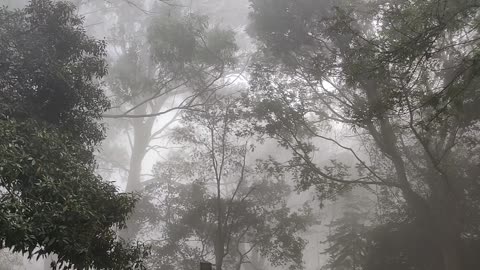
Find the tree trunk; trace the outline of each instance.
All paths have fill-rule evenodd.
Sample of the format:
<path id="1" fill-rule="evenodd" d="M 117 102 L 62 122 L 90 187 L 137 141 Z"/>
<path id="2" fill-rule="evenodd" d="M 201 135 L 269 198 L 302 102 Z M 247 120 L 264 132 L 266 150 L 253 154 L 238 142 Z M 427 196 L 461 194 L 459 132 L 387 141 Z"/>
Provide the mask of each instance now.
<path id="1" fill-rule="evenodd" d="M 438 248 L 443 260 L 444 270 L 461 270 L 460 247 L 460 243 L 459 208 L 457 203 L 456 194 L 460 194 L 450 186 L 447 176 L 441 174 L 436 167 L 429 163 L 431 175 L 427 175 L 427 181 L 432 193 L 429 199 L 426 199 L 414 191 L 408 179 L 404 160 L 397 146 L 397 138 L 394 130 L 388 118 L 381 118 L 380 123 L 380 135 L 382 139 L 373 136 L 381 150 L 388 155 L 394 166 L 398 177 L 400 181 L 402 191 L 407 203 L 414 211 L 417 218 L 426 224 L 429 224 L 429 229 L 432 230 L 432 243 Z M 370 131 L 373 135 L 376 131 L 371 127 Z M 377 95 L 372 95 L 371 100 L 375 100 Z M 433 160 L 426 162 L 436 162 Z"/>
<path id="2" fill-rule="evenodd" d="M 223 229 L 223 213 L 222 209 L 221 200 L 220 181 L 217 180 L 217 232 L 216 243 L 215 252 L 216 270 L 222 270 L 223 261 L 225 250 L 225 243 Z"/>
<path id="3" fill-rule="evenodd" d="M 441 248 L 444 266 L 444 270 L 461 270 L 461 261 L 459 251 L 459 247 L 451 240 L 456 241 L 455 239 L 449 239 L 445 241 L 442 241 L 443 243 Z"/>
<path id="4" fill-rule="evenodd" d="M 444 266 L 444 270 L 462 270 L 461 255 L 461 225 L 459 221 L 459 214 L 455 202 L 449 201 L 442 207 L 435 211 L 436 216 L 435 220 L 437 224 L 438 230 L 439 247 Z"/>
<path id="5" fill-rule="evenodd" d="M 142 167 L 142 163 L 147 151 L 148 146 L 150 141 L 151 128 L 145 124 L 141 123 L 137 123 L 133 125 L 134 129 L 134 140 L 130 159 L 129 172 L 127 181 L 126 192 L 130 192 L 137 191 L 141 188 L 140 183 Z"/>
<path id="6" fill-rule="evenodd" d="M 141 190 L 141 180 L 142 164 L 146 154 L 150 141 L 151 131 L 154 122 L 150 120 L 144 123 L 143 119 L 139 119 L 133 121 L 133 142 L 132 151 L 130 159 L 129 170 L 127 181 L 126 192 L 135 192 Z M 127 227 L 119 233 L 121 237 L 126 240 L 130 240 L 135 237 L 139 230 L 139 224 L 137 224 L 130 219 L 127 222 Z M 134 214 L 136 210 L 134 208 L 133 213 Z"/>
<path id="7" fill-rule="evenodd" d="M 218 270 L 222 270 L 224 253 L 224 244 L 222 240 L 221 239 L 217 239 L 217 241 L 215 251 L 215 269 Z"/>

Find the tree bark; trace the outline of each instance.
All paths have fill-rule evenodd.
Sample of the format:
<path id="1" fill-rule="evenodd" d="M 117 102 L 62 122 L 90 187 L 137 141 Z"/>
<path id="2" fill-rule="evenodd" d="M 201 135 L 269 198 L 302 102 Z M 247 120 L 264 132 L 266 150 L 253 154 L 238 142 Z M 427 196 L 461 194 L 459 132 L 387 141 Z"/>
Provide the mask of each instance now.
<path id="1" fill-rule="evenodd" d="M 216 270 L 222 270 L 223 261 L 225 250 L 223 230 L 223 220 L 222 216 L 223 216 L 221 197 L 220 182 L 221 181 L 217 180 L 217 230 L 216 245 L 215 252 Z"/>
<path id="2" fill-rule="evenodd" d="M 150 127 L 149 131 L 147 126 L 140 124 L 136 124 L 134 127 L 134 140 L 130 159 L 129 172 L 127 181 L 126 192 L 131 192 L 140 190 L 140 182 L 142 167 L 142 163 L 147 151 L 147 148 L 149 144 L 149 138 L 151 131 Z"/>
<path id="3" fill-rule="evenodd" d="M 447 270 L 460 270 L 462 269 L 461 264 L 461 260 L 459 252 L 459 248 L 457 244 L 454 242 L 457 242 L 457 239 L 448 239 L 449 237 L 444 237 L 445 239 L 442 244 L 441 249 L 443 259 L 444 269 Z"/>
<path id="4" fill-rule="evenodd" d="M 433 210 L 435 216 L 434 220 L 437 224 L 438 244 L 442 257 L 444 268 L 444 270 L 462 270 L 461 255 L 461 235 L 460 212 L 454 197 L 448 196 L 452 194 L 444 194 L 442 200 L 442 204 L 439 204 L 439 207 Z"/>
<path id="5" fill-rule="evenodd" d="M 145 121 L 142 119 L 135 119 L 132 124 L 133 128 L 133 140 L 132 151 L 130 159 L 129 170 L 127 181 L 126 192 L 135 192 L 141 190 L 141 180 L 142 164 L 150 142 L 151 131 L 153 126 L 153 120 L 149 119 Z M 127 227 L 119 233 L 121 237 L 126 240 L 132 240 L 138 232 L 141 227 L 130 219 L 127 222 Z M 135 213 L 135 208 L 132 212 Z"/>
<path id="6" fill-rule="evenodd" d="M 427 229 L 431 230 L 432 247 L 438 248 L 444 266 L 444 270 L 461 270 L 460 247 L 460 223 L 459 210 L 457 198 L 461 192 L 454 190 L 446 175 L 442 175 L 431 156 L 427 156 L 429 149 L 418 135 L 417 139 L 424 148 L 430 173 L 425 176 L 425 183 L 429 186 L 431 193 L 428 199 L 424 198 L 413 189 L 408 178 L 404 159 L 398 145 L 398 140 L 396 130 L 392 125 L 388 116 L 382 115 L 378 115 L 378 121 L 379 130 L 376 129 L 370 119 L 367 128 L 379 148 L 392 162 L 401 187 L 402 192 L 407 203 L 414 212 L 415 217 L 424 224 L 428 226 Z M 375 108 L 380 102 L 381 95 L 377 88 L 376 81 L 367 80 L 363 85 L 366 91 L 367 100 L 371 108 Z M 416 131 L 411 123 L 412 132 L 417 135 Z"/>

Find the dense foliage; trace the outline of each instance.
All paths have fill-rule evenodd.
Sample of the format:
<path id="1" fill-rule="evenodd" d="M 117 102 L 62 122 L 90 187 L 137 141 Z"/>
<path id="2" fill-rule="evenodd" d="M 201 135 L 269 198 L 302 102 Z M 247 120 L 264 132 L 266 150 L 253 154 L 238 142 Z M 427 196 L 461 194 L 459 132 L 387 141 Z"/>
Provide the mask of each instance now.
<path id="1" fill-rule="evenodd" d="M 12 11 L 5 8 L 0 9 L 0 215 L 0 246 L 10 248 L 15 252 L 26 253 L 29 257 L 56 254 L 58 258 L 57 265 L 65 268 L 86 269 L 92 267 L 100 269 L 131 269 L 140 257 L 140 250 L 126 245 L 117 240 L 115 229 L 124 226 L 126 218 L 137 199 L 127 194 L 119 194 L 112 183 L 105 182 L 95 174 L 94 148 L 103 138 L 104 129 L 98 121 L 110 104 L 96 81 L 106 74 L 104 43 L 90 38 L 85 34 L 82 19 L 75 15 L 75 9 L 71 4 L 46 0 L 33 0 L 25 9 Z"/>
<path id="2" fill-rule="evenodd" d="M 60 267 L 83 269 L 130 269 L 140 265 L 141 249 L 120 241 L 115 231 L 120 230 L 122 237 L 146 240 L 152 247 L 146 266 L 153 269 L 197 269 L 200 261 L 214 262 L 217 269 L 303 268 L 304 247 L 325 244 L 323 269 L 348 270 L 470 270 L 479 269 L 480 227 L 480 121 L 479 0 L 251 0 L 248 32 L 258 49 L 251 57 L 241 58 L 242 49 L 252 46 L 244 32 L 244 19 L 236 13 L 247 8 L 242 1 L 168 0 L 71 1 L 86 9 L 79 12 L 103 21 L 110 44 L 90 38 L 73 5 L 61 1 L 34 0 L 23 10 L 0 9 L 0 246 L 32 256 L 57 254 Z M 291 193 L 294 184 L 299 192 L 314 192 L 322 208 L 338 198 L 345 203 L 340 216 L 321 228 L 329 231 L 324 243 L 308 243 L 304 237 L 312 221 L 308 198 Z M 97 166 L 93 153 L 106 134 L 100 118 L 111 118 L 112 130 L 100 160 L 123 171 L 116 178 L 127 178 L 126 191 L 143 191 L 126 231 L 126 218 L 137 203 L 137 197 L 119 192 L 95 173 Z M 152 174 L 145 174 L 145 164 L 156 152 L 161 158 L 168 151 L 168 158 L 156 164 Z M 248 80 L 248 92 L 236 83 Z M 108 78 L 106 60 L 107 52 L 110 69 Z M 368 204 L 353 196 L 361 194 Z M 275 156 L 267 158 L 269 149 Z"/>
<path id="3" fill-rule="evenodd" d="M 194 109 L 210 101 L 212 94 L 226 84 L 224 75 L 234 68 L 236 61 L 235 55 L 237 50 L 233 31 L 211 24 L 208 17 L 187 12 L 185 8 L 175 7 L 156 8 L 155 16 L 143 17 L 133 16 L 139 12 L 127 5 L 121 5 L 110 12 L 119 17 L 113 25 L 114 40 L 110 44 L 116 48 L 117 57 L 112 57 L 108 76 L 106 80 L 109 92 L 112 96 L 113 108 L 106 117 L 113 118 L 109 124 L 112 128 L 106 150 L 102 152 L 101 159 L 112 167 L 120 168 L 126 175 L 126 191 L 139 191 L 143 189 L 142 180 L 142 172 L 151 168 L 145 168 L 144 161 L 161 149 L 157 142 L 170 125 L 175 122 L 181 111 Z M 139 229 L 132 222 L 123 234 L 124 238 L 133 238 Z M 130 149 L 126 149 L 117 140 L 131 140 Z M 119 158 L 121 152 L 125 153 L 123 159 Z"/>
<path id="4" fill-rule="evenodd" d="M 186 113 L 182 118 L 180 127 L 176 128 L 172 137 L 174 141 L 183 147 L 186 154 L 177 153 L 164 162 L 157 163 L 156 172 L 156 179 L 146 187 L 145 195 L 151 210 L 145 212 L 149 225 L 146 229 L 160 231 L 161 238 L 154 241 L 152 252 L 157 255 L 154 260 L 158 269 L 197 269 L 199 261 L 215 261 L 216 269 L 240 269 L 245 265 L 254 265 L 250 258 L 256 253 L 263 257 L 268 258 L 272 265 L 298 269 L 302 269 L 302 252 L 306 242 L 301 235 L 312 222 L 310 210 L 307 206 L 293 211 L 287 204 L 291 190 L 282 173 L 262 162 L 255 164 L 249 157 L 254 148 L 251 126 L 242 116 L 241 103 L 237 99 L 225 98 L 199 111 Z"/>
<path id="5" fill-rule="evenodd" d="M 339 218 L 332 220 L 328 226 L 329 231 L 325 242 L 328 246 L 324 252 L 329 255 L 328 263 L 324 265 L 322 269 L 340 270 L 343 269 L 359 270 L 363 269 L 366 260 L 367 252 L 370 242 L 369 236 L 370 228 L 368 221 L 370 215 L 366 209 L 370 208 L 368 202 L 364 199 L 353 196 L 353 192 L 344 195 L 345 204 L 342 209 L 343 213 Z M 371 252 L 373 258 L 375 253 Z"/>
<path id="6" fill-rule="evenodd" d="M 257 103 L 257 113 L 267 123 L 262 127 L 265 132 L 278 140 L 281 145 L 291 150 L 293 156 L 289 164 L 302 188 L 313 186 L 326 197 L 335 195 L 345 188 L 361 185 L 365 187 L 380 186 L 390 195 L 400 191 L 400 197 L 386 196 L 402 209 L 397 212 L 397 220 L 414 219 L 432 234 L 426 242 L 440 263 L 437 269 L 457 270 L 466 267 L 460 256 L 462 241 L 476 239 L 478 235 L 478 215 L 477 198 L 479 153 L 478 149 L 479 105 L 478 1 L 323 1 L 253 0 L 250 32 L 259 42 L 257 62 L 252 72 L 252 97 Z M 353 168 L 334 160 L 330 165 L 323 167 L 316 163 L 315 156 L 319 151 L 313 140 L 323 140 L 352 155 L 357 163 Z M 332 135 L 339 125 L 348 128 L 349 135 L 356 137 L 362 147 L 353 149 L 347 140 L 340 140 Z"/>

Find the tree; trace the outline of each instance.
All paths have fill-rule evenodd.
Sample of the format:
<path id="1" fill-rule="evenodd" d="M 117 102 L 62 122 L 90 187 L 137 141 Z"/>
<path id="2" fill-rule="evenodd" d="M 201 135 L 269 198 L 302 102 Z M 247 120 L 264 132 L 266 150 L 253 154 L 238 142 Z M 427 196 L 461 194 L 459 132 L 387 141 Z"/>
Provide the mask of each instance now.
<path id="1" fill-rule="evenodd" d="M 114 163 L 114 167 L 119 167 L 126 172 L 127 183 L 126 191 L 142 191 L 142 166 L 148 153 L 155 153 L 164 148 L 161 140 L 169 126 L 174 123 L 182 110 L 194 110 L 202 104 L 208 104 L 212 93 L 230 84 L 224 77 L 235 67 L 235 55 L 237 48 L 233 31 L 210 25 L 207 17 L 188 13 L 182 8 L 175 6 L 152 7 L 155 16 L 139 16 L 142 12 L 125 3 L 114 11 L 119 20 L 113 25 L 112 45 L 116 55 L 112 55 L 110 73 L 106 80 L 115 108 L 103 116 L 111 119 L 110 126 L 115 133 L 108 141 L 118 143 L 118 138 L 123 139 L 122 143 L 128 143 L 131 148 L 126 152 L 127 160 L 118 160 L 119 147 L 114 147 L 113 155 L 108 155 L 109 151 L 104 151 L 101 156 L 104 161 Z M 129 223 L 129 229 L 121 235 L 127 239 L 134 238 L 139 224 Z"/>
<path id="2" fill-rule="evenodd" d="M 293 152 L 290 165 L 296 172 L 299 182 L 306 187 L 314 185 L 324 193 L 334 194 L 345 185 L 383 186 L 391 190 L 400 190 L 402 197 L 398 202 L 403 203 L 416 220 L 429 229 L 429 248 L 438 252 L 442 262 L 442 269 L 451 270 L 463 269 L 459 253 L 461 235 L 471 235 L 472 228 L 466 220 L 467 216 L 478 211 L 474 205 L 476 198 L 470 195 L 478 184 L 478 175 L 469 173 L 478 165 L 478 68 L 478 1 L 370 1 L 363 3 L 320 1 L 281 1 L 253 0 L 251 34 L 261 43 L 252 81 L 258 114 L 267 123 L 263 130 Z M 352 153 L 358 162 L 356 175 L 349 174 L 342 164 L 334 163 L 326 168 L 319 168 L 313 158 L 319 149 L 311 142 L 315 139 L 322 139 Z M 329 122 L 347 127 L 363 146 L 360 152 L 340 140 L 331 137 L 327 131 Z"/>
<path id="3" fill-rule="evenodd" d="M 324 266 L 324 269 L 339 270 L 362 270 L 365 263 L 367 253 L 368 241 L 367 233 L 369 228 L 367 222 L 369 214 L 365 209 L 367 206 L 366 202 L 360 198 L 355 196 L 351 193 L 345 195 L 346 203 L 341 217 L 332 221 L 328 226 L 330 231 L 332 228 L 334 232 L 329 232 L 326 241 L 329 245 L 324 252 L 329 255 L 329 259 L 328 264 Z"/>
<path id="4" fill-rule="evenodd" d="M 242 118 L 241 104 L 237 99 L 226 98 L 217 101 L 214 105 L 206 106 L 200 111 L 187 113 L 182 117 L 181 126 L 175 130 L 173 137 L 177 143 L 185 147 L 186 155 L 178 154 L 156 166 L 157 181 L 146 188 L 146 203 L 151 206 L 150 213 L 143 216 L 150 218 L 151 230 L 159 229 L 161 239 L 154 239 L 153 253 L 163 269 L 197 269 L 199 261 L 215 260 L 216 269 L 228 268 L 241 269 L 242 265 L 250 263 L 251 254 L 256 250 L 269 259 L 274 266 L 287 265 L 292 269 L 302 268 L 302 250 L 305 244 L 299 233 L 303 232 L 311 222 L 308 206 L 293 212 L 286 204 L 290 188 L 279 171 L 268 163 L 259 163 L 256 167 L 249 164 L 248 154 L 252 149 L 250 144 L 252 133 L 246 120 Z"/>
<path id="5" fill-rule="evenodd" d="M 0 101 L 0 245 L 36 258 L 54 253 L 58 255 L 57 267 L 68 269 L 86 269 L 92 267 L 100 269 L 130 269 L 138 265 L 142 250 L 117 240 L 115 229 L 124 227 L 126 218 L 131 211 L 137 199 L 130 194 L 119 194 L 113 184 L 103 181 L 94 171 L 96 167 L 93 152 L 97 144 L 103 139 L 104 131 L 99 121 L 103 112 L 109 107 L 109 103 L 95 79 L 105 76 L 105 44 L 86 36 L 82 23 L 71 4 L 46 0 L 34 0 L 23 10 L 10 11 L 5 8 L 0 9 Z"/>
<path id="6" fill-rule="evenodd" d="M 431 249 L 429 245 L 430 240 L 429 238 L 428 228 L 423 227 L 413 220 L 407 220 L 402 223 L 389 223 L 373 228 L 364 235 L 368 240 L 367 250 L 362 269 L 369 270 L 373 270 L 390 269 L 394 270 L 413 269 L 417 270 L 436 269 L 441 269 L 442 265 L 442 261 L 437 259 L 441 256 L 436 249 Z M 471 270 L 478 269 L 480 262 L 477 255 L 480 242 L 476 239 L 462 239 L 461 248 L 459 252 L 465 270 Z"/>
<path id="7" fill-rule="evenodd" d="M 164 12 L 152 21 L 147 22 L 151 25 L 146 30 L 147 40 L 137 40 L 131 41 L 123 37 L 119 37 L 121 52 L 113 67 L 110 83 L 110 88 L 115 94 L 120 109 L 125 111 L 116 115 L 107 115 L 107 117 L 127 118 L 133 128 L 132 141 L 132 150 L 127 191 L 139 189 L 141 167 L 141 163 L 152 141 L 161 134 L 172 120 L 167 121 L 167 125 L 163 125 L 156 130 L 154 126 L 156 117 L 175 111 L 192 109 L 207 102 L 211 94 L 225 85 L 222 81 L 226 69 L 232 66 L 235 61 L 234 56 L 236 48 L 233 32 L 210 26 L 206 17 L 191 14 L 185 15 L 182 11 L 173 10 Z M 125 35 L 131 35 L 135 33 L 123 30 Z M 169 105 L 176 98 L 181 101 Z M 177 13 L 171 17 L 171 13 Z"/>

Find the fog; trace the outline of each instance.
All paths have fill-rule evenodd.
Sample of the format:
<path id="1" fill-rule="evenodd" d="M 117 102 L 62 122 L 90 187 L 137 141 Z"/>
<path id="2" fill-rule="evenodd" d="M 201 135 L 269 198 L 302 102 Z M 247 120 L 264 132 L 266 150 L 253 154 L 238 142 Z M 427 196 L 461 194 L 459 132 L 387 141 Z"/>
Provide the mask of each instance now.
<path id="1" fill-rule="evenodd" d="M 0 87 L 0 270 L 36 269 L 283 270 L 480 270 L 480 42 L 480 0 L 31 0 L 0 0 Z"/>

